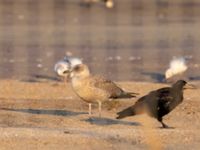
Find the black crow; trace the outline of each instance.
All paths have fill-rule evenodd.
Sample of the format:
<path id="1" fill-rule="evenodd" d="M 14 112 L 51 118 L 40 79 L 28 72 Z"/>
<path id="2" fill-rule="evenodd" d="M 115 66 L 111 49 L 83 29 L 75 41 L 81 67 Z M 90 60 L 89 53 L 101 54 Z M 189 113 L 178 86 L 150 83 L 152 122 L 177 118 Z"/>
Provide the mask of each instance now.
<path id="1" fill-rule="evenodd" d="M 137 114 L 139 114 L 146 113 L 152 117 L 156 118 L 162 124 L 163 128 L 167 128 L 168 127 L 167 125 L 163 123 L 163 116 L 167 115 L 170 112 L 183 101 L 183 90 L 190 87 L 190 88 L 194 88 L 194 86 L 192 85 L 187 84 L 187 82 L 183 80 L 178 80 L 174 85 L 173 83 L 172 87 L 167 87 L 163 88 L 153 91 L 146 95 L 140 98 L 134 105 L 127 108 L 117 113 L 118 115 L 117 119 L 121 119 L 129 116 L 133 116 Z"/>

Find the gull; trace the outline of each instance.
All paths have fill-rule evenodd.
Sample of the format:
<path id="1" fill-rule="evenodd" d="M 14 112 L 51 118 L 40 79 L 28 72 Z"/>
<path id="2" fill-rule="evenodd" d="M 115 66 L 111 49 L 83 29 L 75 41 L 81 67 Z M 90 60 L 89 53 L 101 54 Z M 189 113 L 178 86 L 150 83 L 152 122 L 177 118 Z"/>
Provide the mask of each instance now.
<path id="1" fill-rule="evenodd" d="M 103 102 L 114 99 L 124 98 L 128 98 L 137 97 L 135 96 L 137 93 L 130 92 L 126 92 L 119 87 L 113 82 L 112 81 L 107 79 L 102 76 L 96 75 L 91 75 L 89 69 L 87 65 L 83 64 L 79 64 L 74 67 L 70 75 L 72 79 L 71 81 L 74 92 L 83 100 L 89 104 L 89 115 L 91 116 L 92 107 L 92 103 L 98 103 L 99 117 L 101 117 L 101 110 L 102 102 Z"/>
<path id="2" fill-rule="evenodd" d="M 170 66 L 169 69 L 166 70 L 165 75 L 165 79 L 168 80 L 172 80 L 172 76 L 174 78 L 177 78 L 177 76 L 180 80 L 181 76 L 179 75 L 182 75 L 188 68 L 186 64 L 186 61 L 184 57 L 179 57 L 181 58 L 175 58 L 170 62 Z"/>
<path id="3" fill-rule="evenodd" d="M 57 62 L 54 67 L 54 71 L 58 74 L 57 75 L 63 78 L 64 82 L 67 82 L 68 78 L 69 80 L 70 70 L 73 69 L 73 67 L 79 64 L 82 64 L 82 60 L 78 58 L 74 57 L 71 57 L 65 56 L 64 59 Z"/>

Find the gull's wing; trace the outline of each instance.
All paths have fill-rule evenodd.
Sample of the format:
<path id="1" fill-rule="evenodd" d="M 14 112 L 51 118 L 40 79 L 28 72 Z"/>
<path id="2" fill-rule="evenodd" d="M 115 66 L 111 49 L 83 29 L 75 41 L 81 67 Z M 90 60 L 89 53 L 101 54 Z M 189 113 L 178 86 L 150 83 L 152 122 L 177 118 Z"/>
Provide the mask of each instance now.
<path id="1" fill-rule="evenodd" d="M 112 98 L 127 98 L 136 97 L 130 94 L 132 93 L 128 93 L 124 91 L 113 82 L 110 80 L 109 80 L 102 76 L 93 76 L 90 78 L 94 81 L 93 82 L 94 87 L 100 89 L 109 93 L 111 99 Z"/>

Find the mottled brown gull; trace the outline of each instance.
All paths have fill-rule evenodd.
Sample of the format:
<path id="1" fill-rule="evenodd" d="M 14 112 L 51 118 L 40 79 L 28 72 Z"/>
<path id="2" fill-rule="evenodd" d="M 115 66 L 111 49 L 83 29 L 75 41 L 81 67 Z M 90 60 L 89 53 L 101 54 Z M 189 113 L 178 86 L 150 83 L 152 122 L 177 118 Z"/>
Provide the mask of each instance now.
<path id="1" fill-rule="evenodd" d="M 76 65 L 73 69 L 71 73 L 72 81 L 72 86 L 75 93 L 83 100 L 89 104 L 89 115 L 91 115 L 91 109 L 92 103 L 98 103 L 99 113 L 100 118 L 101 116 L 101 108 L 102 102 L 103 102 L 114 99 L 125 98 L 130 98 L 135 97 L 136 93 L 128 92 L 126 92 L 119 87 L 113 82 L 111 80 L 107 80 L 107 79 L 101 76 L 95 76 L 91 75 L 88 67 L 84 64 L 79 64 L 81 65 Z"/>

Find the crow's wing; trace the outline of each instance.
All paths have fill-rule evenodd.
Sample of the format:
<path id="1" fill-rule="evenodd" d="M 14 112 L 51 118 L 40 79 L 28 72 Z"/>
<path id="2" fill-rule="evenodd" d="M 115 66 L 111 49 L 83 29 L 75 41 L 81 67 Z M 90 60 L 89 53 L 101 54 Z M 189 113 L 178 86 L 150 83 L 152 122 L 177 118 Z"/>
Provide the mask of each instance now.
<path id="1" fill-rule="evenodd" d="M 171 92 L 171 88 L 169 87 L 165 88 L 162 88 L 158 90 L 157 90 L 159 94 L 158 107 L 159 112 L 161 113 L 161 117 L 162 116 L 169 113 L 171 111 L 170 106 L 173 102 L 174 100 L 173 96 Z"/>
<path id="2" fill-rule="evenodd" d="M 169 87 L 165 88 L 162 88 L 157 90 L 159 98 L 159 101 L 163 104 L 165 104 L 169 102 L 173 101 L 173 95 L 171 93 L 171 88 Z"/>
<path id="3" fill-rule="evenodd" d="M 137 100 L 135 104 L 134 105 L 135 112 L 137 112 L 139 114 L 145 112 L 149 114 L 151 116 L 156 118 L 157 117 L 158 105 L 158 101 L 159 99 L 157 91 L 151 91 L 151 92 Z"/>

